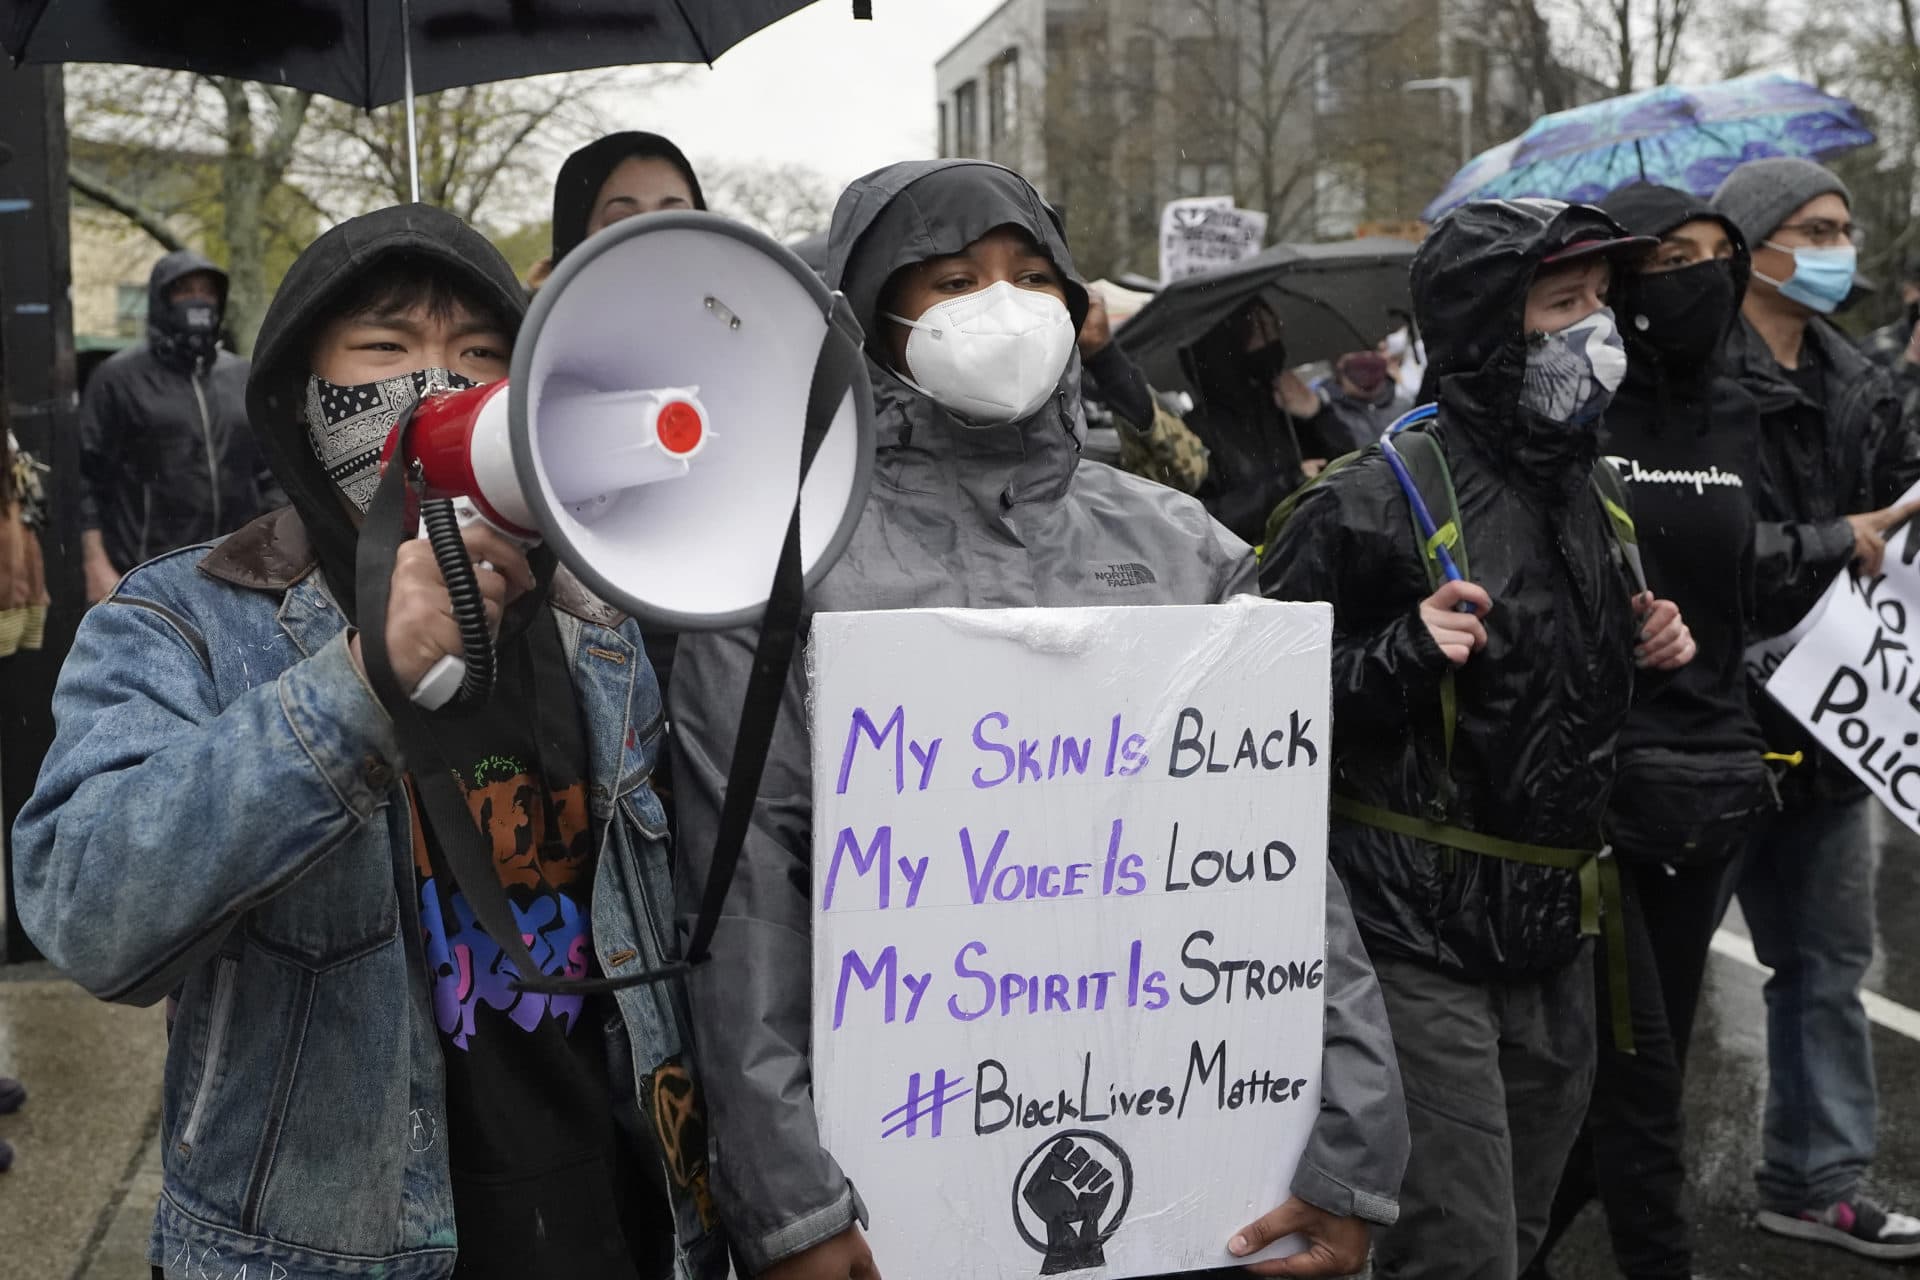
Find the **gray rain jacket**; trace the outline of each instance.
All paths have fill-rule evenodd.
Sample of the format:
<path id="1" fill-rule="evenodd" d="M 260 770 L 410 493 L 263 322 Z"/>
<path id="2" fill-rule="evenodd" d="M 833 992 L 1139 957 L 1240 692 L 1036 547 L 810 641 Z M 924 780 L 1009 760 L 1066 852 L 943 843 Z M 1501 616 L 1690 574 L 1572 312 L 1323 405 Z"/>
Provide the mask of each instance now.
<path id="1" fill-rule="evenodd" d="M 1078 457 L 1084 432 L 1077 358 L 1069 361 L 1055 396 L 1024 421 L 990 428 L 963 427 L 878 361 L 870 361 L 877 405 L 878 447 L 872 493 L 846 554 L 809 597 L 810 610 L 1213 603 L 1253 588 L 1253 554 L 1188 496 Z M 690 983 L 696 1052 L 707 1087 L 715 1199 L 745 1270 L 755 1272 L 846 1230 L 864 1211 L 844 1173 L 820 1145 L 810 1091 L 811 787 L 804 679 L 797 666 L 789 681 L 753 822 L 708 963 L 695 968 Z M 1328 877 L 1326 1063 L 1320 1117 L 1294 1184 L 1295 1193 L 1333 1213 L 1391 1223 L 1409 1144 L 1399 1075 L 1381 995 L 1337 877 Z M 996 226 L 1014 223 L 1029 231 L 1071 280 L 1074 271 L 1057 218 L 1025 180 L 996 165 L 951 161 L 898 164 L 857 181 L 842 197 L 833 220 L 828 275 L 872 332 L 881 286 L 898 266 L 958 251 Z M 675 739 L 681 912 L 690 926 L 706 878 L 756 635 L 740 632 L 684 636 L 669 700 Z M 1075 279 L 1068 287 L 1071 307 L 1084 308 L 1084 290 Z"/>

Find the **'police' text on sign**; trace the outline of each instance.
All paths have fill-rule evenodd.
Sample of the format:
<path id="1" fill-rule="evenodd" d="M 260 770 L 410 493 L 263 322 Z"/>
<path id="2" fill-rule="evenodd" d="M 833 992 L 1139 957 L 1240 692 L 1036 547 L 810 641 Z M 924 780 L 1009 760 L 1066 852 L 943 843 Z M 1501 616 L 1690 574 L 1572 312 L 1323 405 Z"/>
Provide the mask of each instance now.
<path id="1" fill-rule="evenodd" d="M 1890 536 L 1881 575 L 1867 579 L 1843 572 L 1809 616 L 1815 620 L 1767 682 L 1767 692 L 1806 726 L 1822 746 L 1839 758 L 1909 827 L 1920 833 L 1920 522 L 1911 522 Z"/>
<path id="2" fill-rule="evenodd" d="M 1322 1045 L 1330 617 L 1327 606 L 1247 600 L 1220 606 L 819 614 L 810 651 L 814 772 L 814 1093 L 824 1141 L 869 1204 L 873 1250 L 884 1271 L 921 1278 L 1035 1276 L 1101 1268 L 1114 1278 L 1232 1264 L 1224 1245 L 1237 1228 L 1283 1201 L 1318 1109 Z"/>

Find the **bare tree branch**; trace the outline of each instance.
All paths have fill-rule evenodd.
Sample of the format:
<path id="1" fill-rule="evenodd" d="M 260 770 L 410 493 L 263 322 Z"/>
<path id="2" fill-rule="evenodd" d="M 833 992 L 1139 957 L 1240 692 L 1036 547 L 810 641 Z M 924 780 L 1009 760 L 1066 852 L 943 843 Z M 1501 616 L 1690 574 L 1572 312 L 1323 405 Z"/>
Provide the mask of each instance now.
<path id="1" fill-rule="evenodd" d="M 110 183 L 75 166 L 69 165 L 68 185 L 90 200 L 126 218 L 170 253 L 190 247 L 169 228 L 163 218 L 131 196 L 114 188 Z"/>

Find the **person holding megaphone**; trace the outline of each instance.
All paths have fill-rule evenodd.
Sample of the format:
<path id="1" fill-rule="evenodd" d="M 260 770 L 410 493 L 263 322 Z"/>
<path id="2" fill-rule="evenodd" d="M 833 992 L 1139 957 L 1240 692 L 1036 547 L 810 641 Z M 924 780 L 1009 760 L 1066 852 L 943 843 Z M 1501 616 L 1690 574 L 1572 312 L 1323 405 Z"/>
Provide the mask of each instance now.
<path id="1" fill-rule="evenodd" d="M 180 550 L 134 570 L 82 622 L 53 697 L 58 734 L 15 830 L 18 909 L 31 937 L 66 972 L 101 998 L 144 1005 L 175 997 L 163 1102 L 165 1184 L 148 1254 L 157 1277 L 239 1271 L 294 1280 L 373 1276 L 704 1280 L 727 1273 L 726 1251 L 703 1212 L 706 1169 L 680 1026 L 649 988 L 593 989 L 593 979 L 661 965 L 670 905 L 662 807 L 647 783 L 664 735 L 659 695 L 634 623 L 483 521 L 467 528 L 468 575 L 449 575 L 424 539 L 408 539 L 381 558 L 382 447 L 429 393 L 503 379 L 527 303 L 508 263 L 478 234 L 448 212 L 413 204 L 357 217 L 324 234 L 293 264 L 265 318 L 247 390 L 250 420 L 291 503 L 218 542 Z M 444 715 L 439 769 L 401 742 L 402 718 L 380 677 L 411 689 L 440 661 L 462 655 L 461 598 L 478 602 L 498 641 L 493 697 Z M 498 885 L 451 871 L 461 829 Z M 492 909 L 487 888 L 525 936 L 506 939 L 481 923 Z M 357 591 L 370 564 L 391 578 L 387 592 Z"/>
<path id="2" fill-rule="evenodd" d="M 1057 214 L 1022 176 L 990 162 L 954 160 L 894 164 L 857 181 L 840 198 L 832 224 L 827 275 L 865 329 L 879 440 L 871 491 L 846 553 L 807 596 L 812 610 L 1219 603 L 1254 586 L 1254 555 L 1190 496 L 1079 458 L 1085 429 L 1075 337 L 1089 307 Z M 708 1104 L 715 1201 L 744 1274 L 788 1280 L 867 1280 L 888 1270 L 863 1241 L 853 1187 L 817 1135 L 809 1077 L 811 792 L 803 673 L 791 672 L 744 849 L 707 963 L 691 970 L 687 990 Z M 1404 1106 L 1383 1003 L 1339 883 L 1328 879 L 1325 1067 L 1321 1112 L 1288 1202 L 1252 1225 L 1222 1224 L 1223 1244 L 1242 1257 L 1293 1231 L 1309 1238 L 1307 1253 L 1260 1267 L 1264 1274 L 1345 1276 L 1365 1265 L 1369 1222 L 1391 1222 L 1408 1143 Z M 675 734 L 682 918 L 690 920 L 706 884 L 756 638 L 750 630 L 683 636 L 669 698 Z M 1117 561 L 1137 571 L 1100 577 Z"/>

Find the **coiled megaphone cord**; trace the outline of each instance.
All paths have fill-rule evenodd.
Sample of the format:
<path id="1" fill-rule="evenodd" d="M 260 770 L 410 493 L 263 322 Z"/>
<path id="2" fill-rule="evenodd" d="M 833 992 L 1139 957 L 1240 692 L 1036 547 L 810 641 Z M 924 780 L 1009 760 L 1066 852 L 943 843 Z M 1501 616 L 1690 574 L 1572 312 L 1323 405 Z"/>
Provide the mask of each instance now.
<path id="1" fill-rule="evenodd" d="M 479 706 L 490 697 L 496 680 L 497 660 L 492 637 L 474 567 L 466 549 L 452 500 L 434 499 L 421 503 L 421 515 L 434 556 L 449 594 L 454 619 L 460 631 L 465 672 L 460 689 L 449 705 L 459 707 Z"/>

